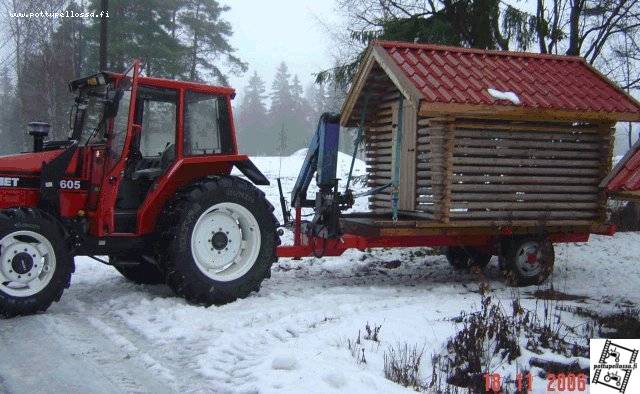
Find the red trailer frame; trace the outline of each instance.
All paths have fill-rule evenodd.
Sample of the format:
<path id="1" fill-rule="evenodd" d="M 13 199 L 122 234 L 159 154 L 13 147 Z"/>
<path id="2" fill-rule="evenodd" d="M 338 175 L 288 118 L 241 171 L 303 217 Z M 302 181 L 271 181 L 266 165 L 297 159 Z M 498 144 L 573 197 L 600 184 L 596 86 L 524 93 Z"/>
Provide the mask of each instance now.
<path id="1" fill-rule="evenodd" d="M 506 226 L 491 228 L 478 228 L 448 227 L 439 234 L 419 235 L 367 235 L 356 232 L 347 232 L 338 238 L 328 239 L 317 236 L 310 236 L 302 231 L 301 209 L 297 207 L 293 226 L 294 240 L 293 245 L 282 245 L 277 248 L 278 257 L 300 258 L 307 257 L 341 256 L 344 252 L 350 249 L 357 249 L 363 251 L 370 248 L 427 247 L 474 246 L 493 254 L 497 254 L 500 241 L 505 238 L 520 234 L 534 234 L 535 232 L 525 229 Z M 564 243 L 587 242 L 591 234 L 613 236 L 617 230 L 616 226 L 611 224 L 605 224 L 596 226 L 559 230 L 552 229 L 544 234 L 554 243 Z"/>

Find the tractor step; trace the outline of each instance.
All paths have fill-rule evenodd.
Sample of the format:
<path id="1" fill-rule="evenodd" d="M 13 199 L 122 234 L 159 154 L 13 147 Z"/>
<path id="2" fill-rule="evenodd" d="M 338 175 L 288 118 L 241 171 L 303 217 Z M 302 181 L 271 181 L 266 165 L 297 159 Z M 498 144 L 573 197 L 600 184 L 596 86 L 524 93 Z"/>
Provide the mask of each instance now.
<path id="1" fill-rule="evenodd" d="M 137 224 L 137 210 L 133 209 L 134 210 L 116 210 L 114 215 L 115 223 L 115 229 L 117 233 L 135 233 Z"/>

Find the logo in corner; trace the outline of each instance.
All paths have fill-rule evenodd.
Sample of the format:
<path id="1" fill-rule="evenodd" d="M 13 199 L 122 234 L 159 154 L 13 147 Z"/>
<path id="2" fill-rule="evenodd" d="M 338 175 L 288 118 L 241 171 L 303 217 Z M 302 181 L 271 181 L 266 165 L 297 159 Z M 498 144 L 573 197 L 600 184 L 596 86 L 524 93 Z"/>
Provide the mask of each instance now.
<path id="1" fill-rule="evenodd" d="M 612 393 L 616 392 L 623 393 L 627 392 L 634 393 L 640 392 L 640 377 L 637 372 L 638 367 L 636 361 L 640 344 L 640 339 L 590 339 L 590 358 L 592 383 L 591 390 L 592 393 Z"/>

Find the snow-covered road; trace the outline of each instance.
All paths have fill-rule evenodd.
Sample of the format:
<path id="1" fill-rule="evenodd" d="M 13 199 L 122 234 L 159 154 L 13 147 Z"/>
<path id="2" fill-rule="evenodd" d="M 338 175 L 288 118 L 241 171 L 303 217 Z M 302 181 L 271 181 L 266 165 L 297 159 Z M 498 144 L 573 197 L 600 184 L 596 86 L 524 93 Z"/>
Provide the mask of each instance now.
<path id="1" fill-rule="evenodd" d="M 405 388 L 385 379 L 383 373 L 383 354 L 388 347 L 400 343 L 414 344 L 425 350 L 421 372 L 426 382 L 431 374 L 431 354 L 438 351 L 457 329 L 451 319 L 463 311 L 477 310 L 480 299 L 477 278 L 473 273 L 453 272 L 443 257 L 430 255 L 428 250 L 410 249 L 401 251 L 350 252 L 339 258 L 293 260 L 283 259 L 274 266 L 271 279 L 266 281 L 259 293 L 225 306 L 206 308 L 189 305 L 162 286 L 141 286 L 128 283 L 113 268 L 79 257 L 71 288 L 45 314 L 0 321 L 0 392 L 21 393 L 45 392 L 104 393 L 137 392 L 291 392 L 408 392 Z M 640 234 L 624 233 L 611 238 L 594 236 L 589 244 L 558 246 L 553 282 L 557 290 L 589 297 L 579 305 L 595 310 L 614 312 L 622 305 L 637 305 L 640 300 Z M 381 326 L 380 342 L 362 340 L 366 363 L 357 363 L 346 344 L 356 339 L 367 324 Z M 507 301 L 514 292 L 505 286 L 494 259 L 485 272 L 494 298 Z M 520 291 L 524 306 L 533 308 L 534 300 L 528 295 L 535 287 Z M 278 203 L 275 186 L 266 190 L 271 201 Z M 276 161 L 266 175 L 273 179 L 279 166 Z M 264 169 L 268 159 L 257 166 Z"/>

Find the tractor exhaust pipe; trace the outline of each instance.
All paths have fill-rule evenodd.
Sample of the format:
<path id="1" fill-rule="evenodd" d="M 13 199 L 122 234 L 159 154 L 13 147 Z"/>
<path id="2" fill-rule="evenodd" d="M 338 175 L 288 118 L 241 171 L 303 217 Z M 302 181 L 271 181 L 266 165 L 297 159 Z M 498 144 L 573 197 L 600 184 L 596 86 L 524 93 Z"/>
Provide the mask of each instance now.
<path id="1" fill-rule="evenodd" d="M 33 152 L 39 152 L 43 150 L 44 143 L 44 139 L 49 135 L 50 127 L 49 123 L 43 122 L 30 122 L 28 125 L 28 134 L 33 137 Z"/>

